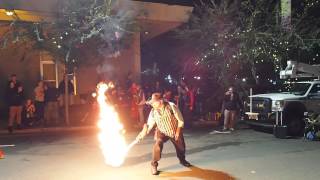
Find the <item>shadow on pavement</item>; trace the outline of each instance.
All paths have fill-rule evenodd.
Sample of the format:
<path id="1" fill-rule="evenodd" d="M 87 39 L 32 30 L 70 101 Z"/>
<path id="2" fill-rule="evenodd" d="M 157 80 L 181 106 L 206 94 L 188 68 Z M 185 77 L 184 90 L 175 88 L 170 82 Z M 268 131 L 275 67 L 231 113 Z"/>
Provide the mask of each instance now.
<path id="1" fill-rule="evenodd" d="M 197 153 L 208 150 L 216 149 L 220 147 L 234 146 L 238 146 L 243 143 L 239 142 L 223 142 L 225 143 L 214 144 L 202 147 L 199 147 L 191 149 L 187 149 L 187 155 Z M 129 156 L 124 164 L 124 166 L 129 166 L 138 164 L 146 162 L 151 161 L 151 153 L 150 153 L 139 156 L 130 157 Z M 171 153 L 163 153 L 162 156 L 164 158 L 171 157 L 175 157 L 177 153 L 173 152 Z M 150 150 L 151 151 L 152 151 L 151 147 Z"/>
<path id="2" fill-rule="evenodd" d="M 162 172 L 160 173 L 160 177 L 164 177 L 173 180 L 176 178 L 195 178 L 203 180 L 233 180 L 237 179 L 228 174 L 220 171 L 218 171 L 207 169 L 202 169 L 198 167 L 194 166 L 193 166 L 188 169 L 191 169 L 186 171 L 172 172 Z"/>

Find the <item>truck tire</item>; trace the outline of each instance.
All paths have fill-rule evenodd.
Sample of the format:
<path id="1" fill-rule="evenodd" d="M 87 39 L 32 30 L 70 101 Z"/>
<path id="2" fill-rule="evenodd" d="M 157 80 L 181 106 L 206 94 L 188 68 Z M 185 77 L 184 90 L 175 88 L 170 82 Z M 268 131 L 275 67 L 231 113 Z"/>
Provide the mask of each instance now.
<path id="1" fill-rule="evenodd" d="M 306 110 L 305 106 L 302 103 L 298 102 L 292 102 L 288 104 L 284 109 L 283 119 L 288 128 L 288 135 L 293 136 L 299 136 L 303 135 L 304 127 L 305 125 L 303 120 L 304 114 L 304 113 Z"/>

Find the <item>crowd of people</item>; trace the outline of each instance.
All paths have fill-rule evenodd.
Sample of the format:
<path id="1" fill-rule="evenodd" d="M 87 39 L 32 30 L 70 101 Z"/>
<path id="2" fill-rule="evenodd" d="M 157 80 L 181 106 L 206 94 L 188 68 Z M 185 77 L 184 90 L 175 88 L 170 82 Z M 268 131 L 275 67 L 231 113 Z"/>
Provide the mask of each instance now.
<path id="1" fill-rule="evenodd" d="M 142 126 L 147 120 L 151 107 L 146 103 L 153 93 L 157 93 L 161 94 L 161 98 L 165 101 L 174 103 L 180 110 L 184 118 L 184 122 L 185 128 L 190 128 L 195 121 L 204 118 L 205 113 L 203 109 L 204 104 L 204 100 L 201 93 L 199 93 L 199 87 L 189 84 L 182 80 L 175 86 L 170 86 L 160 83 L 160 81 L 156 81 L 151 84 L 146 84 L 142 85 L 132 82 L 125 88 L 118 86 L 110 92 L 109 98 L 116 108 L 125 124 L 130 127 L 141 128 Z M 235 128 L 236 120 L 238 117 L 240 112 L 243 108 L 243 104 L 239 95 L 236 91 L 234 87 L 229 87 L 223 96 L 222 108 L 220 112 L 217 113 L 223 123 L 223 130 L 226 131 L 228 130 L 233 131 Z"/>
<path id="2" fill-rule="evenodd" d="M 162 98 L 166 101 L 175 103 L 179 108 L 183 114 L 185 118 L 185 123 L 186 127 L 190 127 L 194 117 L 196 109 L 195 107 L 196 103 L 196 91 L 193 87 L 182 81 L 175 87 L 162 85 L 158 80 L 152 84 L 144 84 L 143 86 L 137 83 L 132 82 L 125 88 L 118 86 L 109 93 L 108 98 L 117 109 L 120 115 L 122 120 L 124 120 L 126 124 L 132 127 L 139 128 L 146 122 L 147 117 L 149 110 L 150 112 L 151 107 L 146 104 L 148 98 L 150 98 L 153 93 L 157 93 L 161 94 Z"/>
<path id="3" fill-rule="evenodd" d="M 23 84 L 18 80 L 16 75 L 12 74 L 6 88 L 5 101 L 9 108 L 8 130 L 11 134 L 15 128 L 18 130 L 24 128 L 34 126 L 44 125 L 44 126 L 52 123 L 55 124 L 61 123 L 61 118 L 59 118 L 62 114 L 61 107 L 63 107 L 64 88 L 65 84 L 64 81 L 60 82 L 58 89 L 53 84 L 49 83 L 44 83 L 43 81 L 39 81 L 34 89 L 32 97 L 27 97 L 24 91 Z M 69 81 L 69 94 L 73 94 L 73 85 Z"/>
<path id="4" fill-rule="evenodd" d="M 180 110 L 184 118 L 184 124 L 185 128 L 190 128 L 195 120 L 199 119 L 204 114 L 203 109 L 204 103 L 199 88 L 182 80 L 174 86 L 162 84 L 159 80 L 153 83 L 141 85 L 131 81 L 127 82 L 125 86 L 117 86 L 107 93 L 108 98 L 118 111 L 119 115 L 127 129 L 134 128 L 141 128 L 146 123 L 151 107 L 146 104 L 147 100 L 155 93 L 159 93 L 165 101 L 174 103 Z M 17 80 L 17 75 L 12 74 L 6 88 L 6 102 L 9 108 L 8 130 L 11 134 L 14 129 L 20 129 L 26 127 L 61 123 L 64 116 L 63 105 L 64 107 L 65 81 L 60 82 L 58 89 L 53 84 L 40 81 L 34 89 L 32 97 L 26 97 L 22 83 Z M 233 87 L 230 87 L 224 95 L 221 113 L 224 118 L 224 130 L 234 130 L 236 116 L 243 107 L 239 95 L 235 92 Z M 68 84 L 69 94 L 73 94 L 73 85 L 69 80 Z"/>

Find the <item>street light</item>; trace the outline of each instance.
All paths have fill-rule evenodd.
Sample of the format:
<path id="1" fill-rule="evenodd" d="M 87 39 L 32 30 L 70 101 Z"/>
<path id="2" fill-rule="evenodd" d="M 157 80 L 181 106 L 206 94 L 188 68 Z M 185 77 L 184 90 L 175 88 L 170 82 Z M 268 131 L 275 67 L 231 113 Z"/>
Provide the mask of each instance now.
<path id="1" fill-rule="evenodd" d="M 6 10 L 5 12 L 7 16 L 13 16 L 14 15 L 14 11 L 12 10 Z"/>

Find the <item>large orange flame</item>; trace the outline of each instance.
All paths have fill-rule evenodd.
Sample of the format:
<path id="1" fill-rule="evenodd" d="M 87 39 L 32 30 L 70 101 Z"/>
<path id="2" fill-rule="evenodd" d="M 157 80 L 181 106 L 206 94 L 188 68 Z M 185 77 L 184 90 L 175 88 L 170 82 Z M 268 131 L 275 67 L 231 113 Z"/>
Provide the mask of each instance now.
<path id="1" fill-rule="evenodd" d="M 98 136 L 99 141 L 102 152 L 105 159 L 105 163 L 115 167 L 119 167 L 123 163 L 129 149 L 126 143 L 123 133 L 124 131 L 123 126 L 120 121 L 118 115 L 113 106 L 108 103 L 106 98 L 105 93 L 108 89 L 113 87 L 113 84 L 99 83 L 97 87 L 97 100 L 99 104 L 100 110 L 100 114 L 99 118 L 98 127 L 100 128 L 100 132 Z"/>

